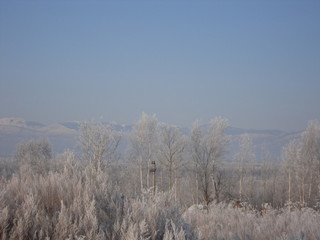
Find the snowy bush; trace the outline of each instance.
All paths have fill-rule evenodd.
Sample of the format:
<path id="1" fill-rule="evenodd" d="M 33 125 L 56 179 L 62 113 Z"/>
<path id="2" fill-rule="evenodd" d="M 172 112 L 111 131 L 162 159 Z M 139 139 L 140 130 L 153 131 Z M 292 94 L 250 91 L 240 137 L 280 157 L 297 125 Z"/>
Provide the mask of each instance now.
<path id="1" fill-rule="evenodd" d="M 309 208 L 305 208 L 298 210 L 291 211 L 284 209 L 281 211 L 269 208 L 264 214 L 260 214 L 254 209 L 245 211 L 241 208 L 234 208 L 224 204 L 214 204 L 216 205 L 211 205 L 207 212 L 196 208 L 188 209 L 183 215 L 186 221 L 190 223 L 193 228 L 197 230 L 197 237 L 200 239 L 228 239 L 232 240 L 237 239 L 249 239 L 253 240 L 276 239 L 285 239 L 284 236 L 288 239 L 319 239 L 320 233 L 320 213 Z"/>

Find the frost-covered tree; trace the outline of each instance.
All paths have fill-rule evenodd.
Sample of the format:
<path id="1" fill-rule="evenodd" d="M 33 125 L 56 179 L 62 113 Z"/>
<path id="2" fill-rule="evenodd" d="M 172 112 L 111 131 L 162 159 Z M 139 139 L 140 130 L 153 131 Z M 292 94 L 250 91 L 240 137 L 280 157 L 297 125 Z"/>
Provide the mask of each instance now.
<path id="1" fill-rule="evenodd" d="M 117 149 L 121 140 L 121 136 L 115 130 L 110 127 L 106 126 L 101 123 L 89 122 L 85 122 L 81 124 L 80 129 L 79 142 L 82 150 L 83 156 L 85 160 L 90 162 L 97 170 L 102 169 L 105 164 L 105 161 L 110 161 L 117 158 Z"/>
<path id="2" fill-rule="evenodd" d="M 239 144 L 240 148 L 239 152 L 235 155 L 236 167 L 235 171 L 239 179 L 239 192 L 238 190 L 239 196 L 239 200 L 242 201 L 243 199 L 244 189 L 243 185 L 245 184 L 249 184 L 249 182 L 244 182 L 248 176 L 248 172 L 250 167 L 254 163 L 256 158 L 253 149 L 253 143 L 251 137 L 247 134 L 245 134 L 240 137 Z M 250 187 L 253 188 L 252 184 Z"/>
<path id="3" fill-rule="evenodd" d="M 301 156 L 305 165 L 307 166 L 306 173 L 306 181 L 307 187 L 306 191 L 305 196 L 308 202 L 312 202 L 316 197 L 320 197 L 319 194 L 320 188 L 320 124 L 316 121 L 310 121 L 306 130 L 302 135 L 301 146 Z"/>
<path id="4" fill-rule="evenodd" d="M 31 141 L 21 143 L 17 146 L 17 150 L 16 151 L 15 156 L 20 165 L 23 169 L 23 171 L 28 170 L 30 170 L 35 173 L 40 173 L 40 174 L 48 172 L 49 168 L 49 161 L 52 157 L 52 148 L 50 142 L 47 140 L 29 140 Z"/>
<path id="5" fill-rule="evenodd" d="M 186 139 L 178 128 L 170 125 L 165 125 L 160 134 L 159 151 L 159 159 L 161 163 L 168 172 L 169 176 L 169 189 L 171 189 L 173 185 L 173 181 L 176 176 L 178 170 L 182 167 L 182 163 L 184 151 L 186 146 Z"/>
<path id="6" fill-rule="evenodd" d="M 128 153 L 130 157 L 137 163 L 139 168 L 140 182 L 140 187 L 142 191 L 145 187 L 144 180 L 144 172 L 146 172 L 146 187 L 149 188 L 149 172 L 148 167 L 151 162 L 157 160 L 155 159 L 158 145 L 158 134 L 159 136 L 158 127 L 158 120 L 156 115 L 149 116 L 143 112 L 140 120 L 134 125 L 133 130 L 129 139 Z"/>
<path id="7" fill-rule="evenodd" d="M 192 129 L 191 142 L 191 147 L 192 159 L 194 164 L 196 176 L 197 181 L 199 186 L 199 190 L 202 192 L 204 201 L 208 204 L 213 200 L 212 196 L 213 192 L 216 201 L 220 202 L 221 180 L 221 173 L 219 170 L 219 164 L 226 152 L 226 146 L 229 142 L 229 138 L 225 135 L 225 131 L 227 127 L 227 120 L 223 118 L 219 117 L 211 121 L 207 134 L 204 134 L 202 130 L 198 121 L 195 122 Z"/>
<path id="8" fill-rule="evenodd" d="M 284 166 L 286 170 L 288 182 L 288 201 L 299 201 L 302 205 L 309 204 L 314 204 L 316 200 L 319 196 L 320 172 L 319 168 L 320 156 L 320 124 L 314 121 L 310 121 L 308 127 L 304 133 L 303 133 L 300 141 L 294 140 L 289 143 L 284 149 L 283 154 L 283 160 Z M 298 196 L 293 196 L 293 192 L 298 193 Z"/>
<path id="9" fill-rule="evenodd" d="M 283 165 L 285 173 L 287 176 L 287 191 L 288 193 L 287 198 L 290 203 L 293 201 L 294 195 L 293 197 L 293 192 L 292 190 L 293 186 L 297 186 L 298 184 L 296 180 L 299 174 L 295 171 L 298 170 L 296 166 L 299 166 L 299 146 L 297 141 L 291 141 L 283 150 Z M 295 202 L 298 199 L 294 199 Z"/>

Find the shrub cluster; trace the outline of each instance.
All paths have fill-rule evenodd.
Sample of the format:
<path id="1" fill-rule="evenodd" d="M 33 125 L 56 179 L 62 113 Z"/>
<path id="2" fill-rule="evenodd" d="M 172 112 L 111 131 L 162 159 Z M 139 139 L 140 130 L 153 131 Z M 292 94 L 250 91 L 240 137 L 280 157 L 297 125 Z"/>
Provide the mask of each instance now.
<path id="1" fill-rule="evenodd" d="M 185 222 L 182 217 L 182 212 L 178 206 L 174 205 L 170 194 L 158 193 L 154 196 L 148 192 L 134 199 L 129 199 L 122 195 L 118 187 L 112 183 L 105 171 L 90 164 L 84 165 L 78 161 L 73 153 L 65 153 L 50 171 L 41 174 L 37 171 L 24 171 L 26 165 L 7 179 L 2 178 L 0 192 L 0 239 L 7 239 L 117 239 L 194 239 L 193 231 Z"/>

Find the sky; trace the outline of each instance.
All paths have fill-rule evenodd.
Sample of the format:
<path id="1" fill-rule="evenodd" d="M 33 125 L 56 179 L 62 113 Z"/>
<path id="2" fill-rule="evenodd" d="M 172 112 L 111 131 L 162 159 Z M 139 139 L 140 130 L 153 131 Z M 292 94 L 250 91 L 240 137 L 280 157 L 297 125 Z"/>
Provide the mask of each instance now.
<path id="1" fill-rule="evenodd" d="M 187 0 L 131 1 L 115 1 L 47 0 L 31 1 L 2 0 L 0 4 L 0 117 L 18 117 L 47 124 L 66 121 L 99 119 L 104 121 L 130 124 L 136 122 L 143 112 L 156 115 L 160 121 L 181 126 L 191 126 L 196 119 L 207 122 L 218 116 L 228 118 L 230 126 L 255 129 L 279 129 L 289 131 L 305 129 L 309 120 L 320 119 L 320 1 L 303 0 L 233 1 L 191 1 Z"/>

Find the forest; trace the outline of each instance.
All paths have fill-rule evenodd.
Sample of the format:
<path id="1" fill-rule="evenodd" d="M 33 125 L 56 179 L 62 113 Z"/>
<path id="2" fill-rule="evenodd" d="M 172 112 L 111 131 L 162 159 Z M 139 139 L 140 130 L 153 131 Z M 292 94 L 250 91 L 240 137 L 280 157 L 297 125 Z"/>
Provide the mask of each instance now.
<path id="1" fill-rule="evenodd" d="M 61 240 L 82 239 L 128 239 L 171 240 L 194 239 L 205 240 L 209 239 L 230 240 L 291 240 L 320 239 L 320 124 L 316 121 L 310 121 L 300 138 L 290 142 L 282 151 L 281 162 L 272 161 L 267 153 L 263 161 L 256 161 L 252 140 L 249 135 L 243 134 L 239 142 L 239 149 L 230 160 L 226 158 L 230 139 L 226 132 L 229 120 L 219 117 L 213 118 L 208 129 L 203 129 L 198 121 L 194 122 L 190 136 L 185 135 L 179 128 L 159 121 L 155 115 L 142 114 L 141 118 L 135 124 L 128 138 L 128 143 L 124 152 L 119 149 L 123 138 L 122 133 L 103 124 L 92 121 L 81 124 L 78 142 L 81 152 L 67 150 L 62 154 L 54 155 L 49 140 L 37 139 L 19 143 L 13 158 L 2 158 L 0 162 L 0 239 L 57 239 Z"/>

